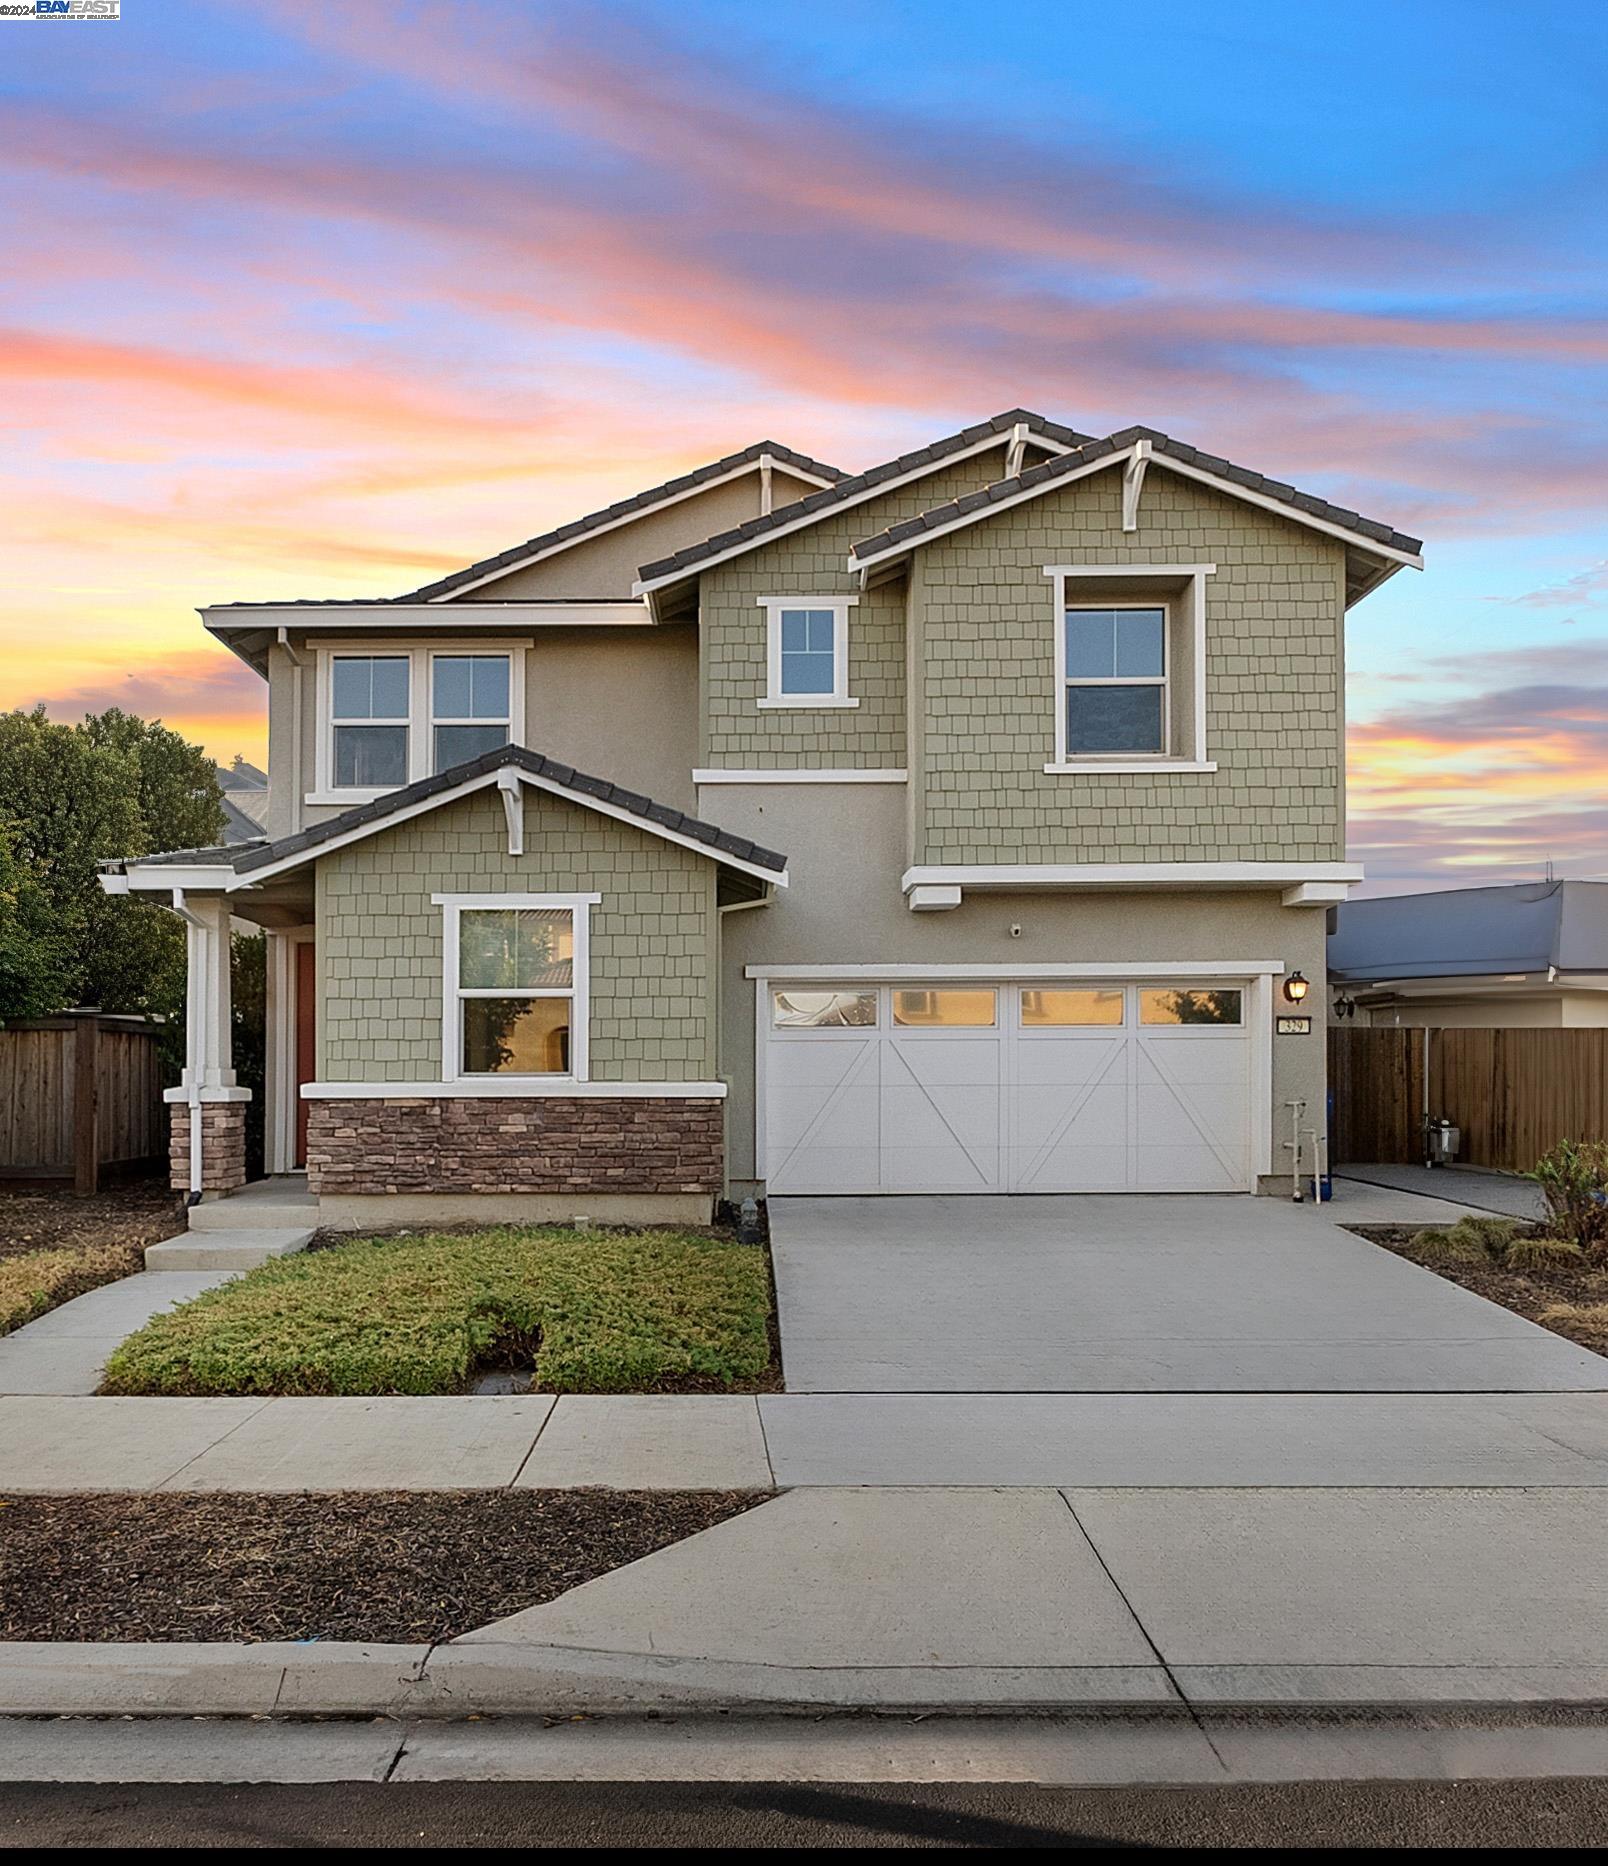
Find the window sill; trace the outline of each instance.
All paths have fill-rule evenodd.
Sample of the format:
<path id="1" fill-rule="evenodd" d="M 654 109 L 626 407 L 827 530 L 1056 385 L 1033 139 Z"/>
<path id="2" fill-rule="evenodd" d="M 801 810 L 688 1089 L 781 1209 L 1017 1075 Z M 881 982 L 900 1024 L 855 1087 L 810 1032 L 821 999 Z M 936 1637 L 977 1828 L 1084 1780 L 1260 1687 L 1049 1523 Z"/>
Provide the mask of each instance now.
<path id="1" fill-rule="evenodd" d="M 850 709 L 860 707 L 859 698 L 822 696 L 772 697 L 760 698 L 756 703 L 760 709 L 816 710 L 832 708 L 839 709 Z"/>
<path id="2" fill-rule="evenodd" d="M 1163 773 L 1206 774 L 1217 772 L 1217 762 L 1162 757 L 1114 758 L 1093 758 L 1045 764 L 1042 768 L 1045 774 L 1057 775 L 1074 774 L 1118 774 Z"/>

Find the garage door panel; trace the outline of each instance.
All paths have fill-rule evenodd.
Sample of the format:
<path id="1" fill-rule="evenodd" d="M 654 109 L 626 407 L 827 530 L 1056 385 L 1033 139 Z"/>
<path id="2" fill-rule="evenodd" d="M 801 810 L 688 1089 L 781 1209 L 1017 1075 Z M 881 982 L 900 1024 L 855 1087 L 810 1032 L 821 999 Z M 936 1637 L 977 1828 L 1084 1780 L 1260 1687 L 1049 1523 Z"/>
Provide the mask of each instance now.
<path id="1" fill-rule="evenodd" d="M 887 987 L 880 988 L 878 1024 L 862 1033 L 787 1031 L 770 1041 L 767 1064 L 767 1176 L 778 1191 L 988 1192 L 1242 1191 L 1249 1180 L 1252 1046 L 1245 1027 L 1143 1026 L 1136 1016 L 1142 984 L 1122 987 L 1126 1019 L 1119 1027 L 1020 1026 L 1018 990 L 1001 984 L 999 1028 L 944 1029 L 893 1024 Z"/>

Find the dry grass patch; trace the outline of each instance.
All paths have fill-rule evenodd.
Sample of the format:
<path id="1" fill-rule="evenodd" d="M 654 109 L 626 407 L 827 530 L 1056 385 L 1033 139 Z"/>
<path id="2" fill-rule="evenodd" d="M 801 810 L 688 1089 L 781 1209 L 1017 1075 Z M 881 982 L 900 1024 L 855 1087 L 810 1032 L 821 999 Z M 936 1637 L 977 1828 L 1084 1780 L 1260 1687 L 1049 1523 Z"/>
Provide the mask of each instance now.
<path id="1" fill-rule="evenodd" d="M 56 1248 L 0 1257 L 0 1337 L 71 1299 L 143 1269 L 143 1246 L 131 1243 L 116 1243 L 94 1248 Z"/>

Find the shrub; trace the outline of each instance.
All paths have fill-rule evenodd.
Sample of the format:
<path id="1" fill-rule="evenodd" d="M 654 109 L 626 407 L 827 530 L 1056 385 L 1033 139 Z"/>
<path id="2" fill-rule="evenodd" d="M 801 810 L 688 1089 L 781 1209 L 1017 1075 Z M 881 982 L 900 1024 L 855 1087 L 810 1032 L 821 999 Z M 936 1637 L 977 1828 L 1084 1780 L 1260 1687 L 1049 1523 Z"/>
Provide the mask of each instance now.
<path id="1" fill-rule="evenodd" d="M 1417 1255 L 1449 1261 L 1475 1262 L 1503 1259 L 1522 1227 L 1518 1220 L 1493 1216 L 1467 1215 L 1451 1225 L 1422 1231 L 1413 1238 L 1412 1247 Z"/>
<path id="2" fill-rule="evenodd" d="M 1542 1157 L 1529 1175 L 1540 1187 L 1548 1209 L 1547 1230 L 1552 1237 L 1576 1244 L 1584 1251 L 1597 1256 L 1608 1249 L 1608 1142 L 1563 1140 Z"/>
<path id="3" fill-rule="evenodd" d="M 1502 1257 L 1504 1267 L 1515 1270 L 1565 1270 L 1583 1263 L 1585 1255 L 1576 1243 L 1544 1235 L 1514 1237 Z"/>
<path id="4" fill-rule="evenodd" d="M 46 1248 L 0 1259 L 0 1335 L 5 1335 L 73 1297 L 132 1274 L 144 1266 L 141 1246 L 115 1243 L 87 1250 L 76 1248 Z"/>
<path id="5" fill-rule="evenodd" d="M 116 1393 L 229 1394 L 436 1394 L 462 1391 L 478 1369 L 510 1357 L 536 1358 L 537 1384 L 545 1391 L 625 1392 L 690 1380 L 728 1386 L 756 1380 L 769 1366 L 770 1269 L 763 1251 L 721 1239 L 675 1232 L 629 1234 L 505 1228 L 469 1233 L 369 1239 L 274 1261 L 155 1319 L 113 1352 L 103 1390 Z"/>

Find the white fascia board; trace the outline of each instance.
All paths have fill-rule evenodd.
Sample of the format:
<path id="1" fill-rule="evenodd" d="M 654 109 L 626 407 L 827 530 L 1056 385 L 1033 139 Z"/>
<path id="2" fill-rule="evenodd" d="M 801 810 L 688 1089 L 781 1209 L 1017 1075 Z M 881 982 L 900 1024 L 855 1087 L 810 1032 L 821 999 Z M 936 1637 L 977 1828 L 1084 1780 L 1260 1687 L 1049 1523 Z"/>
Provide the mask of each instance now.
<path id="1" fill-rule="evenodd" d="M 1133 963 L 1050 963 L 1034 965 L 968 964 L 849 964 L 845 965 L 755 964 L 744 968 L 744 976 L 754 980 L 873 982 L 952 980 L 1027 981 L 1100 979 L 1245 978 L 1283 974 L 1284 960 L 1224 960 Z"/>
<path id="2" fill-rule="evenodd" d="M 918 866 L 905 870 L 900 883 L 905 892 L 916 886 L 955 884 L 974 889 L 1095 888 L 1107 887 L 1208 888 L 1259 888 L 1290 887 L 1313 882 L 1355 883 L 1364 879 L 1361 867 L 1344 863 L 1202 862 L 1198 863 L 1060 864 Z"/>
<path id="3" fill-rule="evenodd" d="M 674 584 L 687 581 L 723 563 L 851 509 L 860 504 L 983 453 L 1003 449 L 1008 441 L 1007 434 L 995 434 L 957 451 L 925 463 L 909 472 L 889 479 L 743 541 L 705 559 L 647 581 L 634 582 L 633 595 L 645 596 Z"/>
<path id="4" fill-rule="evenodd" d="M 301 1086 L 300 1095 L 305 1100 L 369 1099 L 378 1100 L 559 1097 L 568 1098 L 609 1098 L 724 1099 L 729 1091 L 724 1081 L 703 1082 L 579 1081 L 571 1078 L 531 1077 L 490 1077 L 422 1082 L 313 1082 Z"/>
<path id="5" fill-rule="evenodd" d="M 319 605 L 275 604 L 271 603 L 205 608 L 198 611 L 209 631 L 225 636 L 234 631 L 284 627 L 298 630 L 397 629 L 424 625 L 436 629 L 626 626 L 654 626 L 646 604 L 634 600 L 549 603 L 511 601 L 452 604 L 445 614 L 440 604 L 423 602 Z"/>
<path id="6" fill-rule="evenodd" d="M 152 892 L 170 895 L 174 888 L 186 892 L 224 892 L 232 890 L 236 877 L 234 869 L 227 864 L 189 865 L 148 864 L 130 868 L 124 875 L 102 875 L 100 879 L 105 892 L 119 894 Z"/>
<path id="7" fill-rule="evenodd" d="M 845 563 L 850 572 L 864 572 L 944 537 L 1103 470 L 1127 464 L 1133 450 L 1129 449 L 1101 457 L 1059 476 L 1043 485 L 1036 485 L 995 501 L 981 503 L 941 525 L 890 544 L 863 557 L 851 552 Z"/>
<path id="8" fill-rule="evenodd" d="M 279 861 L 235 875 L 225 885 L 230 892 L 248 888 L 475 793 L 498 785 L 503 771 L 514 770 L 523 784 L 561 797 L 585 809 L 604 815 L 781 888 L 790 885 L 787 872 L 762 867 L 601 799 L 515 767 L 505 767 L 482 774 L 444 791 L 283 857 Z"/>
<path id="9" fill-rule="evenodd" d="M 460 594 L 567 551 L 751 473 L 762 473 L 763 464 L 823 491 L 836 483 L 812 474 L 766 453 L 718 475 L 569 537 L 502 565 L 454 591 L 429 599 L 432 604 L 454 603 Z"/>
<path id="10" fill-rule="evenodd" d="M 1222 494 L 1254 504 L 1293 523 L 1331 535 L 1364 552 L 1401 566 L 1423 569 L 1423 556 L 1400 550 L 1267 495 L 1155 450 L 1148 455 L 1151 464 L 1207 484 Z M 846 562 L 851 571 L 864 571 L 1028 501 L 1045 496 L 1096 471 L 1133 462 L 1139 442 L 1133 446 L 994 502 L 981 504 L 941 526 L 920 533 L 861 557 L 852 553 Z"/>
<path id="11" fill-rule="evenodd" d="M 693 781 L 699 785 L 853 784 L 872 783 L 908 783 L 908 769 L 901 767 L 878 768 L 844 767 L 839 768 L 785 769 L 695 768 L 692 773 Z"/>
<path id="12" fill-rule="evenodd" d="M 1199 575 L 1216 574 L 1218 566 L 1214 563 L 1174 564 L 1093 562 L 1073 565 L 1050 565 L 1043 568 L 1045 578 L 1125 578 L 1162 577 L 1183 579 Z"/>
<path id="13" fill-rule="evenodd" d="M 1282 894 L 1282 904 L 1287 907 L 1299 907 L 1326 906 L 1343 902 L 1349 898 L 1352 887 L 1350 882 L 1307 881 L 1288 888 Z"/>

